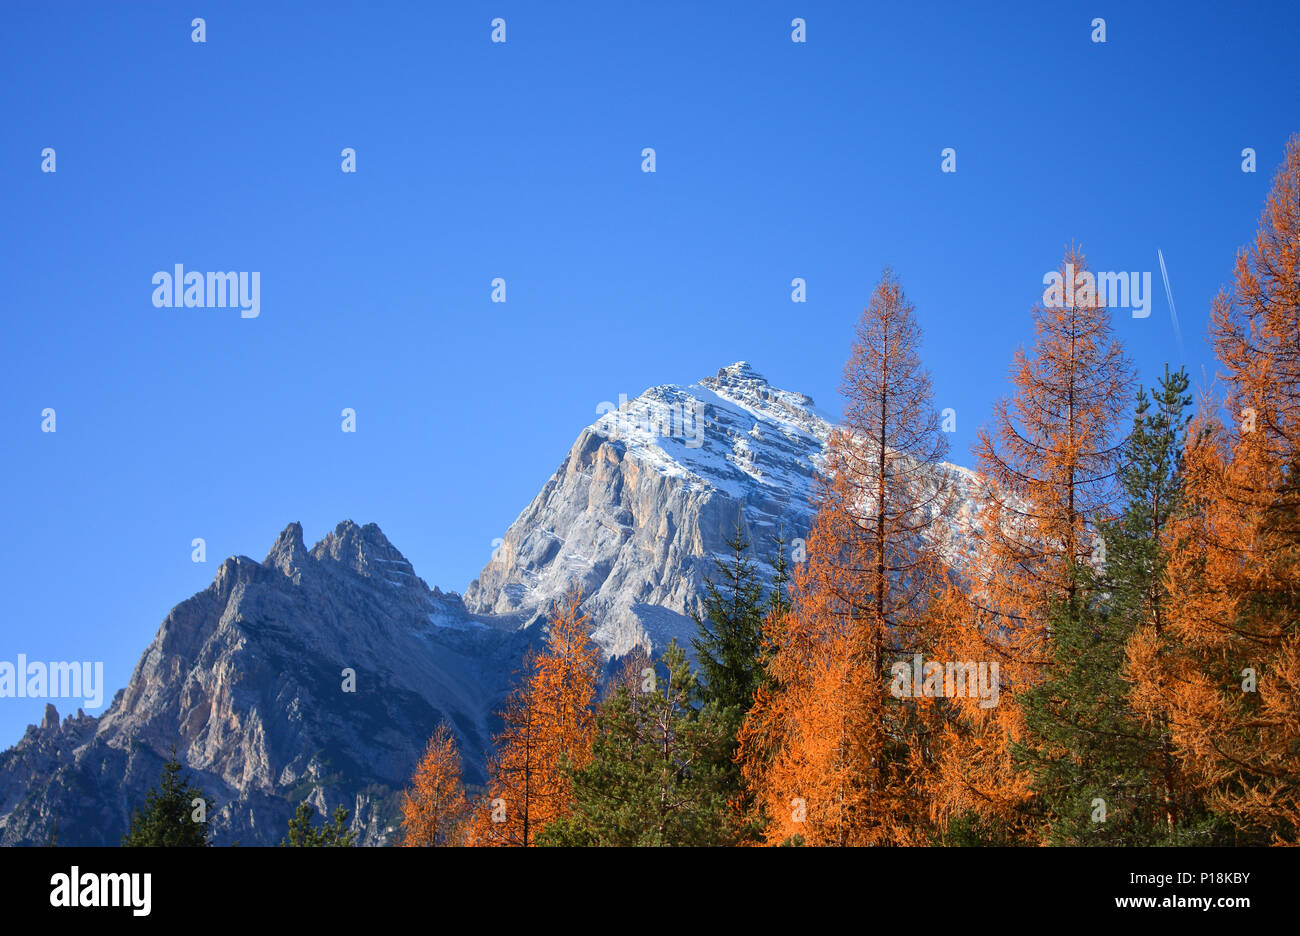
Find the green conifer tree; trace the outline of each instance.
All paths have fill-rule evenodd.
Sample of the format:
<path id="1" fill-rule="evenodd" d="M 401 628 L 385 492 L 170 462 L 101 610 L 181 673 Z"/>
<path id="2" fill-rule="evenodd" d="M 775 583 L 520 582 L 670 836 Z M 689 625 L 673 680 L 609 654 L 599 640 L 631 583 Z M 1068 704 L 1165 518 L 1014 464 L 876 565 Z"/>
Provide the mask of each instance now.
<path id="1" fill-rule="evenodd" d="M 538 844 L 557 846 L 647 846 L 724 845 L 735 844 L 727 777 L 721 767 L 730 738 L 715 706 L 693 707 L 697 683 L 683 652 L 674 641 L 664 652 L 665 679 L 634 674 L 621 680 L 597 714 L 591 762 L 581 770 L 570 772 L 574 804 L 569 815 L 548 825 L 538 837 Z"/>
<path id="2" fill-rule="evenodd" d="M 782 615 L 789 611 L 791 604 L 788 591 L 790 580 L 789 564 L 785 554 L 785 548 L 788 542 L 782 529 L 773 537 L 774 555 L 773 567 L 775 572 L 771 590 L 768 597 L 767 612 L 771 614 Z M 759 678 L 765 678 L 766 674 Z"/>
<path id="3" fill-rule="evenodd" d="M 355 835 L 348 827 L 349 811 L 340 804 L 334 811 L 332 824 L 328 819 L 318 827 L 313 827 L 312 820 L 315 813 L 309 803 L 300 803 L 294 816 L 289 819 L 287 837 L 281 841 L 281 847 L 352 847 L 355 843 Z"/>
<path id="4" fill-rule="evenodd" d="M 773 587 L 766 597 L 753 561 L 748 556 L 750 544 L 745 535 L 742 515 L 738 511 L 735 531 L 727 543 L 732 555 L 726 560 L 715 560 L 718 578 L 707 583 L 703 603 L 704 614 L 695 616 L 698 633 L 693 642 L 702 677 L 696 692 L 701 707 L 711 708 L 725 729 L 728 740 L 721 750 L 717 771 L 725 780 L 729 799 L 729 809 L 738 840 L 758 841 L 764 819 L 743 779 L 736 758 L 738 747 L 737 736 L 752 706 L 756 690 L 771 681 L 767 660 L 772 648 L 764 638 L 764 619 L 774 614 L 778 617 L 789 607 L 787 588 L 789 574 L 782 533 L 776 534 Z"/>
<path id="5" fill-rule="evenodd" d="M 762 651 L 762 624 L 765 610 L 763 585 L 748 554 L 750 545 L 745 535 L 742 517 L 738 511 L 735 531 L 727 543 L 732 555 L 726 560 L 714 559 L 719 579 L 707 581 L 703 601 L 703 615 L 693 615 L 699 634 L 692 640 L 702 677 L 698 692 L 703 702 L 713 704 L 737 725 L 750 706 L 760 675 L 760 659 Z"/>
<path id="6" fill-rule="evenodd" d="M 123 847 L 203 847 L 211 844 L 210 820 L 208 814 L 212 804 L 208 802 L 201 789 L 190 784 L 188 776 L 181 778 L 183 766 L 178 759 L 173 745 L 162 771 L 159 785 L 148 792 L 143 810 L 137 808 L 133 811 L 128 831 L 122 839 Z"/>
<path id="7" fill-rule="evenodd" d="M 1011 747 L 1015 765 L 1032 776 L 1043 840 L 1060 845 L 1150 845 L 1214 841 L 1224 825 L 1206 812 L 1182 780 L 1164 726 L 1144 721 L 1132 708 L 1126 670 L 1127 644 L 1137 627 L 1152 622 L 1158 628 L 1170 600 L 1164 582 L 1166 526 L 1183 506 L 1181 464 L 1190 401 L 1187 373 L 1166 370 L 1157 389 L 1139 391 L 1133 425 L 1118 476 L 1125 495 L 1124 512 L 1113 520 L 1100 522 L 1091 564 L 1073 568 L 1075 588 L 1054 605 L 1049 620 L 1051 665 L 1047 679 L 1025 696 L 1027 737 Z"/>

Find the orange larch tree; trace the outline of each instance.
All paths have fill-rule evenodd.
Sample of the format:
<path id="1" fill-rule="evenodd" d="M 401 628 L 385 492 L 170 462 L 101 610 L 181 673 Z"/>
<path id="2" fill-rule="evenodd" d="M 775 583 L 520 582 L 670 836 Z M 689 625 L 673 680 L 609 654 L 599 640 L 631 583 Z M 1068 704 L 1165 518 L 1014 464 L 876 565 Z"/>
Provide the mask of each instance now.
<path id="1" fill-rule="evenodd" d="M 459 834 L 468 813 L 468 806 L 461 780 L 461 764 L 454 736 L 446 722 L 441 722 L 430 737 L 412 780 L 412 788 L 404 793 L 401 845 L 409 847 L 459 845 Z"/>
<path id="2" fill-rule="evenodd" d="M 1186 453 L 1188 515 L 1170 529 L 1167 578 L 1174 601 L 1163 627 L 1151 626 L 1136 634 L 1130 646 L 1130 667 L 1136 681 L 1135 699 L 1153 720 L 1167 718 L 1178 755 L 1205 792 L 1210 806 L 1229 815 L 1244 829 L 1262 830 L 1278 843 L 1300 844 L 1300 135 L 1289 140 L 1284 163 L 1276 174 L 1253 248 L 1237 255 L 1234 291 L 1221 291 L 1214 303 L 1210 332 L 1226 387 L 1226 425 L 1208 399 L 1193 425 Z"/>
<path id="3" fill-rule="evenodd" d="M 500 712 L 502 728 L 493 738 L 494 749 L 487 763 L 488 793 L 476 803 L 467 833 L 466 844 L 473 846 L 529 846 L 540 827 L 538 820 L 538 789 L 544 768 L 541 743 L 542 719 L 538 694 L 533 690 L 537 669 L 537 655 L 531 649 L 524 658 L 519 684 L 511 693 Z"/>
<path id="4" fill-rule="evenodd" d="M 526 657 L 523 678 L 502 712 L 503 729 L 494 739 L 495 750 L 488 764 L 488 795 L 477 805 L 468 844 L 530 846 L 545 824 L 567 814 L 570 804 L 570 783 L 564 767 L 579 769 L 589 761 L 594 723 L 594 704 L 599 654 L 590 637 L 589 618 L 580 612 L 581 596 L 576 590 L 553 608 L 544 651 Z"/>
<path id="5" fill-rule="evenodd" d="M 978 546 L 965 583 L 944 599 L 944 654 L 948 659 L 998 663 L 1001 688 L 995 708 L 970 698 L 953 699 L 934 791 L 939 812 L 946 820 L 970 811 L 1023 837 L 1032 834 L 1016 820 L 1030 795 L 1028 777 L 1012 772 L 1009 743 L 1022 737 L 1022 715 L 1014 695 L 1040 681 L 1047 661 L 1048 616 L 1055 601 L 1073 608 L 1080 588 L 1078 570 L 1096 559 L 1095 520 L 1112 515 L 1118 494 L 1115 473 L 1123 442 L 1117 431 L 1132 396 L 1133 370 L 1112 332 L 1110 317 L 1081 251 L 1070 249 L 1054 279 L 1048 274 L 1043 301 L 1031 311 L 1035 339 L 1031 349 L 1017 349 L 1011 367 L 1012 395 L 995 403 L 991 427 L 981 428 L 973 449 L 982 483 L 976 531 Z"/>
<path id="6" fill-rule="evenodd" d="M 890 665 L 925 649 L 929 602 L 946 580 L 946 565 L 932 536 L 951 504 L 949 483 L 939 464 L 947 448 L 932 401 L 930 380 L 917 355 L 920 336 L 913 310 L 896 278 L 886 270 L 860 320 L 844 378 L 845 423 L 831 435 L 817 517 L 807 539 L 807 563 L 794 571 L 790 610 L 774 609 L 767 622 L 769 684 L 761 691 L 740 736 L 742 770 L 769 820 L 767 839 L 775 843 L 799 837 L 808 844 L 860 845 L 901 843 L 916 839 L 919 810 L 912 800 L 918 787 L 910 775 L 912 740 L 919 723 L 916 705 L 890 695 Z"/>

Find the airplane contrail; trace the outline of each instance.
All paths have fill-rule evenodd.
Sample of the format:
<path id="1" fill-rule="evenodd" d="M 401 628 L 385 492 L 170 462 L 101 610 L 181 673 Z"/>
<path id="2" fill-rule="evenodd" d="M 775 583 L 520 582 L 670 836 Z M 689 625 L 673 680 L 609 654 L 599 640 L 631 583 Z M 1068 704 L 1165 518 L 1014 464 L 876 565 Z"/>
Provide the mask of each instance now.
<path id="1" fill-rule="evenodd" d="M 1180 328 L 1170 287 L 1165 262 L 1161 251 L 1158 247 L 1158 256 L 1167 298 L 1169 305 L 1171 317 L 1180 357 L 1180 363 L 1185 363 L 1185 358 Z"/>

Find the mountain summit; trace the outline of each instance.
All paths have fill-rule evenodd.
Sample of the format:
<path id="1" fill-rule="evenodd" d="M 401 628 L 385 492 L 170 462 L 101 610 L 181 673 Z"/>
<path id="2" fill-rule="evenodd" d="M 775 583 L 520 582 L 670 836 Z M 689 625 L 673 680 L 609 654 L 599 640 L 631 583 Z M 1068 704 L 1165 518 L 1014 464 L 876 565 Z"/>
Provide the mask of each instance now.
<path id="1" fill-rule="evenodd" d="M 812 524 L 815 487 L 831 426 L 805 394 L 774 388 L 748 362 L 736 362 L 689 386 L 660 385 L 605 411 L 581 432 L 558 468 L 505 534 L 504 543 L 463 596 L 429 587 L 377 525 L 343 521 L 308 549 L 300 523 L 287 524 L 261 563 L 242 555 L 224 560 L 209 587 L 172 608 L 123 689 L 98 719 L 79 713 L 60 721 L 54 707 L 0 758 L 0 844 L 44 844 L 55 827 L 63 844 L 118 844 L 132 807 L 142 802 L 172 745 L 207 795 L 217 843 L 278 844 L 297 805 L 307 800 L 327 815 L 339 804 L 349 808 L 359 843 L 390 842 L 399 819 L 400 797 L 429 735 L 445 719 L 458 737 L 468 784 L 481 783 L 493 717 L 527 648 L 544 632 L 547 611 L 575 584 L 581 587 L 597 641 L 611 658 L 640 646 L 659 651 L 671 638 L 688 647 L 702 588 L 741 518 L 760 573 L 770 574 L 774 536 L 781 530 L 794 554 Z M 942 465 L 964 486 L 974 481 L 966 470 Z"/>
<path id="2" fill-rule="evenodd" d="M 506 532 L 502 546 L 465 593 L 466 607 L 480 614 L 533 614 L 545 610 L 576 581 L 586 597 L 584 608 L 597 624 L 595 639 L 609 653 L 618 657 L 637 646 L 659 648 L 673 638 L 687 646 L 695 628 L 688 615 L 699 608 L 699 591 L 741 516 L 759 565 L 768 566 L 778 529 L 789 539 L 805 536 L 811 523 L 814 482 L 831 427 L 805 394 L 776 389 L 743 360 L 689 386 L 655 386 L 585 427 L 543 489 Z"/>

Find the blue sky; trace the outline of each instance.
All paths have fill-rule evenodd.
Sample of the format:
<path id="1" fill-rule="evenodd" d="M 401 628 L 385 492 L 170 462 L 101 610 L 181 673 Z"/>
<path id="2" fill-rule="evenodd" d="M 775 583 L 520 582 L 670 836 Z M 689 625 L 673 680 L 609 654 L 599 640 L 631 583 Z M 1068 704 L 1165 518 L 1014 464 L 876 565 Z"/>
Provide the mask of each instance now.
<path id="1" fill-rule="evenodd" d="M 1262 4 L 831 4 L 803 1 L 770 3 L 234 4 L 6 4 L 0 34 L 3 357 L 0 416 L 7 529 L 0 548 L 0 659 L 103 660 L 110 700 L 172 606 L 208 584 L 225 555 L 263 557 L 281 528 L 300 519 L 310 544 L 344 518 L 378 523 L 430 584 L 462 591 L 604 401 L 660 383 L 688 383 L 744 358 L 777 385 L 809 393 L 832 415 L 853 325 L 884 265 L 892 264 L 918 311 L 938 404 L 958 411 L 952 460 L 970 465 L 969 442 L 1004 385 L 1012 350 L 1030 338 L 1028 312 L 1070 240 L 1080 242 L 1095 270 L 1152 271 L 1156 295 L 1149 319 L 1116 315 L 1116 330 L 1147 380 L 1180 359 L 1155 253 L 1163 250 L 1194 381 L 1215 369 L 1203 339 L 1209 304 L 1255 226 L 1286 138 L 1300 129 L 1300 5 Z M 261 315 L 244 320 L 235 309 L 153 307 L 151 276 L 180 263 L 188 270 L 261 272 Z M 0 744 L 15 741 L 44 702 L 0 699 Z M 791 278 L 807 279 L 807 303 L 790 302 Z M 507 19 L 507 43 L 490 43 L 492 18 Z M 357 173 L 341 173 L 341 148 L 356 148 Z M 1259 172 L 1242 173 L 1242 148 L 1256 148 Z M 208 563 L 191 562 L 192 538 L 206 538 Z M 492 278 L 507 280 L 507 303 L 490 302 Z M 340 432 L 342 408 L 357 410 L 357 433 Z M 793 17 L 807 20 L 807 43 L 790 42 Z M 642 147 L 656 148 L 657 172 L 641 172 Z M 206 43 L 191 42 L 192 17 L 206 18 Z M 939 171 L 943 148 L 956 149 L 957 172 Z M 41 173 L 42 148 L 55 148 L 57 172 Z M 57 410 L 57 432 L 40 432 L 44 408 Z M 1094 17 L 1106 19 L 1106 43 L 1090 41 Z"/>

